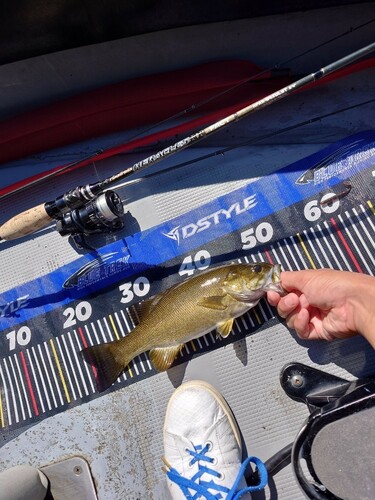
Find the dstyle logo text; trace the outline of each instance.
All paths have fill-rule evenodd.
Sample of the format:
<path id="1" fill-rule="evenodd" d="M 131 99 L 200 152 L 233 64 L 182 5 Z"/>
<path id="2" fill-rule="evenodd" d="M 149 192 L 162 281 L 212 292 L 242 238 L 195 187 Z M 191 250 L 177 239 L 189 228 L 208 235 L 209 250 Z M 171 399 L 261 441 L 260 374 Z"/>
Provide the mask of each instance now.
<path id="1" fill-rule="evenodd" d="M 180 239 L 186 239 L 219 224 L 224 221 L 232 219 L 232 218 L 248 211 L 257 205 L 256 196 L 255 194 L 243 199 L 241 202 L 234 203 L 227 209 L 221 209 L 202 218 L 194 222 L 181 227 L 182 226 L 177 226 L 167 233 L 161 233 L 170 239 L 175 240 L 179 245 Z"/>

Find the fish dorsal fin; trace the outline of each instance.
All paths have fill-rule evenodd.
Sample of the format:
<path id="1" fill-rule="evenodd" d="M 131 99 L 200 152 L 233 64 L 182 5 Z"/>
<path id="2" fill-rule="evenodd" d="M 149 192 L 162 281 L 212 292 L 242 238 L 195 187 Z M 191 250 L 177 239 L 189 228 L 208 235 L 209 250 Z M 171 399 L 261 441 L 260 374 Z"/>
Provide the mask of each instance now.
<path id="1" fill-rule="evenodd" d="M 140 322 L 150 314 L 155 307 L 167 294 L 171 294 L 173 297 L 174 289 L 179 285 L 177 284 L 168 289 L 141 302 L 132 306 L 136 314 L 138 321 Z"/>
<path id="2" fill-rule="evenodd" d="M 132 308 L 136 315 L 138 322 L 140 322 L 149 315 L 156 305 L 160 300 L 165 293 L 166 292 L 159 294 L 139 303 L 133 305 Z"/>
<path id="3" fill-rule="evenodd" d="M 181 344 L 177 346 L 168 347 L 164 348 L 157 348 L 150 350 L 149 356 L 151 361 L 153 365 L 157 371 L 166 371 L 172 364 L 177 356 L 180 352 L 184 345 L 185 344 Z"/>
<path id="4" fill-rule="evenodd" d="M 135 304 L 132 305 L 132 309 L 136 316 L 138 322 L 139 324 L 142 320 L 144 318 L 150 313 L 151 309 L 153 309 L 154 305 L 152 303 L 152 299 L 148 299 L 148 300 Z"/>
<path id="5" fill-rule="evenodd" d="M 230 319 L 226 321 L 218 324 L 217 328 L 217 332 L 219 333 L 221 337 L 225 338 L 229 335 L 232 330 L 234 320 L 232 319 Z"/>
<path id="6" fill-rule="evenodd" d="M 227 307 L 227 306 L 224 302 L 224 300 L 225 296 L 211 296 L 209 297 L 205 297 L 198 301 L 197 305 L 210 309 L 224 311 Z"/>

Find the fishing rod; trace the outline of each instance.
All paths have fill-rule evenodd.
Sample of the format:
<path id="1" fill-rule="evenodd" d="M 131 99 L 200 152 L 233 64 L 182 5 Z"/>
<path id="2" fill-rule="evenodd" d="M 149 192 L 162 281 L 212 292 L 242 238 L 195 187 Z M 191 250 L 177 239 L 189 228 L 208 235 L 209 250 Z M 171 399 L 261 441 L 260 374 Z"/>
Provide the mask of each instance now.
<path id="1" fill-rule="evenodd" d="M 231 124 L 265 107 L 278 101 L 308 85 L 362 58 L 375 50 L 375 42 L 331 63 L 312 73 L 276 91 L 171 145 L 119 172 L 103 180 L 84 186 L 79 186 L 65 193 L 54 200 L 46 202 L 22 212 L 6 222 L 0 228 L 0 238 L 4 240 L 13 240 L 35 232 L 56 220 L 56 227 L 60 234 L 87 234 L 117 229 L 122 226 L 121 218 L 124 213 L 124 208 L 120 198 L 117 193 L 107 188 L 135 173 L 159 162 L 164 159 L 221 130 Z"/>
<path id="2" fill-rule="evenodd" d="M 196 111 L 202 107 L 234 91 L 244 85 L 260 79 L 262 77 L 280 69 L 288 64 L 297 60 L 336 41 L 357 31 L 362 29 L 375 22 L 375 17 L 356 26 L 352 27 L 301 52 L 256 73 L 236 83 L 230 87 L 207 98 L 195 103 L 180 111 L 170 116 L 144 128 L 127 139 L 126 144 L 131 144 L 134 140 L 171 121 L 186 116 L 192 111 Z M 108 148 L 96 150 L 89 155 L 67 164 L 58 166 L 44 175 L 40 175 L 26 185 L 13 187 L 12 191 L 0 195 L 0 200 L 13 193 L 26 189 L 31 185 L 36 185 L 50 178 L 63 173 L 73 167 L 83 166 L 96 157 L 101 161 L 103 153 L 105 154 L 113 148 L 122 147 L 117 142 Z M 112 154 L 110 156 L 121 154 L 121 152 Z"/>

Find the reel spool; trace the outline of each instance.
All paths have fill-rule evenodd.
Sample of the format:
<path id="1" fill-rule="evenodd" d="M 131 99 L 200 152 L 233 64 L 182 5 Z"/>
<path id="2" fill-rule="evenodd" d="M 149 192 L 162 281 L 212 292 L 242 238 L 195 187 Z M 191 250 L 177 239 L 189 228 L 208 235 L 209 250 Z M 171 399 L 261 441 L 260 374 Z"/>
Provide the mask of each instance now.
<path id="1" fill-rule="evenodd" d="M 78 247 L 87 246 L 84 239 L 85 235 L 89 235 L 99 233 L 116 231 L 124 227 L 122 219 L 124 212 L 124 206 L 118 194 L 112 190 L 108 190 L 81 206 L 63 214 L 56 220 L 56 228 L 60 235 L 64 236 L 71 235 Z"/>

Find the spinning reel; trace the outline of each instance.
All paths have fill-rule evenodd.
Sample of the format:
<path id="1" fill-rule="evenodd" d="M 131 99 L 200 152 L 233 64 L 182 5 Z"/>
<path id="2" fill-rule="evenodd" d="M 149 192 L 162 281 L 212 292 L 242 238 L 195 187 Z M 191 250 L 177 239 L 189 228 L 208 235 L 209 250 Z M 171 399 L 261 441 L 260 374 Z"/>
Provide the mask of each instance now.
<path id="1" fill-rule="evenodd" d="M 75 199 L 73 204 L 77 207 L 69 211 L 65 211 L 55 216 L 56 220 L 56 230 L 63 236 L 70 235 L 75 243 L 80 248 L 89 247 L 85 240 L 85 236 L 105 232 L 113 232 L 123 228 L 124 224 L 122 220 L 124 213 L 124 207 L 119 195 L 114 191 L 108 190 L 104 192 L 84 203 L 80 200 Z"/>

